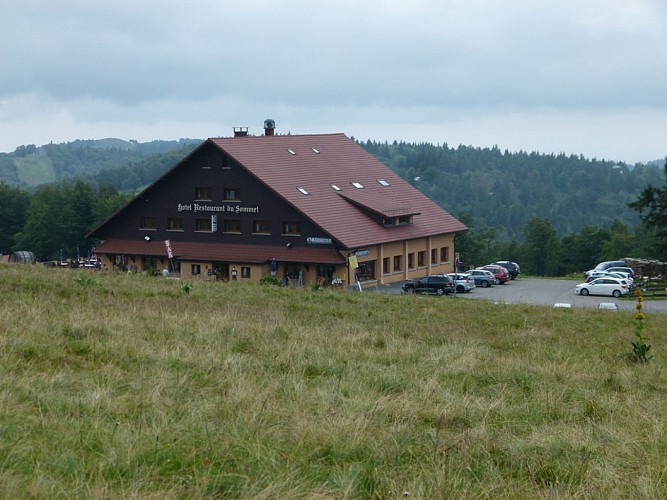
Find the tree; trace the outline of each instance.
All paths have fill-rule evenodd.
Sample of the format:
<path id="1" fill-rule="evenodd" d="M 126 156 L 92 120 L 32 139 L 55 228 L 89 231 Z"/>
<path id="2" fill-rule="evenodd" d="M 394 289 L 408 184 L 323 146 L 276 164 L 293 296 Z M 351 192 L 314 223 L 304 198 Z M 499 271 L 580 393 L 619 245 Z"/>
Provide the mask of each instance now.
<path id="1" fill-rule="evenodd" d="M 57 259 L 62 249 L 65 256 L 74 256 L 77 248 L 87 248 L 85 236 L 92 226 L 92 211 L 94 192 L 90 186 L 80 181 L 75 183 L 66 182 L 54 185 L 46 185 L 39 188 L 32 197 L 27 212 L 26 222 L 22 232 L 17 235 L 17 245 L 26 250 L 30 250 L 40 259 Z"/>
<path id="2" fill-rule="evenodd" d="M 654 255 L 650 256 L 663 260 L 667 260 L 667 185 L 659 188 L 650 185 L 641 192 L 636 201 L 628 204 L 629 207 L 638 211 L 642 222 L 652 228 L 655 233 L 655 240 L 653 246 Z M 664 168 L 665 179 L 667 182 L 667 157 Z"/>
<path id="3" fill-rule="evenodd" d="M 30 202 L 30 197 L 27 193 L 17 188 L 13 188 L 4 183 L 0 183 L 0 254 L 5 253 L 9 253 L 13 250 L 20 250 L 15 245 L 15 235 L 23 229 L 26 218 L 26 211 Z"/>
<path id="4" fill-rule="evenodd" d="M 540 218 L 533 218 L 521 227 L 521 231 L 525 238 L 525 242 L 522 247 L 522 260 L 521 264 L 528 274 L 534 274 L 540 276 L 557 276 L 561 274 L 562 270 L 560 258 L 561 243 L 554 227 L 548 219 Z"/>

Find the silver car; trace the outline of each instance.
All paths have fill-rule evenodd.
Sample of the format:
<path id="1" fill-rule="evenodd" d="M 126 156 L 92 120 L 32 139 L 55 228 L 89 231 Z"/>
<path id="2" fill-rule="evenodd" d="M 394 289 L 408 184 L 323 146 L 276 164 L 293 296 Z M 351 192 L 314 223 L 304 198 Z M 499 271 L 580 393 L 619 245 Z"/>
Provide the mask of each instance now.
<path id="1" fill-rule="evenodd" d="M 476 286 L 480 286 L 484 288 L 494 285 L 498 284 L 498 282 L 494 275 L 490 271 L 481 269 L 473 269 L 475 270 L 468 271 L 467 274 L 472 277 Z"/>
<path id="2" fill-rule="evenodd" d="M 467 273 L 449 273 L 448 276 L 454 280 L 456 293 L 466 293 L 471 291 L 476 287 L 475 280 Z"/>

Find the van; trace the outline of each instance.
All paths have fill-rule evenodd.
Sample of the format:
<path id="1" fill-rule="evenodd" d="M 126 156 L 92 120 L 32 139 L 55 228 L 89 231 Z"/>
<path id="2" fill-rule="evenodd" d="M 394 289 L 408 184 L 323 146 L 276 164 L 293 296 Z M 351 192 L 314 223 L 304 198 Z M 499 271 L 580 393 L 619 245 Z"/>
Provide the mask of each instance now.
<path id="1" fill-rule="evenodd" d="M 613 261 L 607 261 L 599 263 L 593 270 L 586 271 L 587 278 L 592 272 L 597 271 L 605 271 L 610 268 L 615 267 L 626 267 L 627 265 L 624 260 L 617 260 Z"/>

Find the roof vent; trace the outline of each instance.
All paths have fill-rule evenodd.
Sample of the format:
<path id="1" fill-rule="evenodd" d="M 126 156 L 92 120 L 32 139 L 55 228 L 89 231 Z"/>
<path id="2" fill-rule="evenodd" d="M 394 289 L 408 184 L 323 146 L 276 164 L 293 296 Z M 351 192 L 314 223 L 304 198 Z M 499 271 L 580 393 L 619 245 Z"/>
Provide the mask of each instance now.
<path id="1" fill-rule="evenodd" d="M 274 136 L 275 122 L 273 119 L 265 119 L 264 124 L 265 136 Z"/>
<path id="2" fill-rule="evenodd" d="M 248 136 L 248 127 L 234 127 L 234 137 L 244 137 Z"/>

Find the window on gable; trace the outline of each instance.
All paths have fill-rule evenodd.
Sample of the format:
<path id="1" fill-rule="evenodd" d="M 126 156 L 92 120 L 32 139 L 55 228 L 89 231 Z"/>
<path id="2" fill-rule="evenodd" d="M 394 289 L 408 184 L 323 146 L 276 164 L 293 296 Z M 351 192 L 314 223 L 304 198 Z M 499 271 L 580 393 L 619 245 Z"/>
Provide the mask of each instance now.
<path id="1" fill-rule="evenodd" d="M 195 199 L 198 200 L 205 200 L 209 201 L 212 199 L 211 196 L 211 188 L 209 187 L 196 187 L 195 190 Z"/>
<path id="2" fill-rule="evenodd" d="M 198 232 L 212 232 L 212 222 L 210 217 L 208 218 L 199 218 L 195 220 L 195 231 Z"/>
<path id="3" fill-rule="evenodd" d="M 224 222 L 224 232 L 229 233 L 241 233 L 241 221 L 237 219 L 225 219 Z"/>
<path id="4" fill-rule="evenodd" d="M 268 220 L 254 220 L 253 223 L 253 234 L 271 234 L 271 222 Z"/>
<path id="5" fill-rule="evenodd" d="M 155 230 L 157 229 L 156 224 L 156 218 L 151 216 L 141 216 L 140 219 L 140 229 L 145 230 Z"/>
<path id="6" fill-rule="evenodd" d="M 184 222 L 183 218 L 177 217 L 179 218 L 170 217 L 168 218 L 167 219 L 167 230 L 170 231 L 183 231 L 184 229 Z"/>
<path id="7" fill-rule="evenodd" d="M 240 193 L 240 189 L 236 187 L 233 187 L 229 188 L 224 188 L 223 193 L 223 200 L 228 201 L 239 201 L 241 200 Z"/>
<path id="8" fill-rule="evenodd" d="M 286 221 L 284 222 L 283 223 L 282 234 L 285 235 L 299 235 L 301 234 L 300 225 L 298 222 L 294 222 Z"/>

